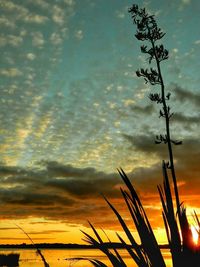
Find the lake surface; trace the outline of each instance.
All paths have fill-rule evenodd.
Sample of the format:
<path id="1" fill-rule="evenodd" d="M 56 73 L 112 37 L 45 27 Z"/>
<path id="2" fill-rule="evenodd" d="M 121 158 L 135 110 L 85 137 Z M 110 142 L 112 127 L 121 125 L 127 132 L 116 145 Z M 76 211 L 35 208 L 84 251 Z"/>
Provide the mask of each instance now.
<path id="1" fill-rule="evenodd" d="M 87 261 L 76 261 L 71 259 L 78 257 L 83 257 L 93 259 L 97 259 L 103 262 L 110 267 L 112 266 L 105 256 L 99 250 L 93 249 L 43 249 L 42 252 L 45 257 L 46 261 L 49 263 L 50 267 L 92 267 L 93 265 Z M 44 266 L 39 255 L 37 255 L 36 251 L 32 249 L 0 249 L 0 253 L 9 253 L 13 252 L 20 253 L 20 258 L 19 267 L 44 267 Z M 120 254 L 126 262 L 128 267 L 136 267 L 136 265 L 125 250 L 119 250 Z M 170 254 L 168 250 L 162 250 L 166 263 L 167 267 L 172 267 Z M 68 258 L 68 260 L 64 259 Z"/>

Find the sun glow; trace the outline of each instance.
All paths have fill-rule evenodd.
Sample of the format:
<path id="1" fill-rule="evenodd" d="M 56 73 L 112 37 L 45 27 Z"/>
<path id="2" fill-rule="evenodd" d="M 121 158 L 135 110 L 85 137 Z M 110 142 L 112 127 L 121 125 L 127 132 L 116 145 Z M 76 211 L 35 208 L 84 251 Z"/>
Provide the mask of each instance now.
<path id="1" fill-rule="evenodd" d="M 193 242 L 195 243 L 196 246 L 198 243 L 198 241 L 199 237 L 198 232 L 195 226 L 192 225 L 191 228 L 193 238 Z"/>

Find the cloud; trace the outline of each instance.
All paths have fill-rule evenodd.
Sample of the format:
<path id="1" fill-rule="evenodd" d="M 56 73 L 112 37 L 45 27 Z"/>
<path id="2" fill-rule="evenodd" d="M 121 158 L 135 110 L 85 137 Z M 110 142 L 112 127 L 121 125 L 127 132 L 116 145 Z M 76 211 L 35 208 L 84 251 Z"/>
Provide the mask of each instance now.
<path id="1" fill-rule="evenodd" d="M 156 153 L 155 138 L 153 135 L 147 134 L 138 135 L 134 136 L 126 134 L 123 134 L 123 137 L 130 142 L 131 145 L 138 151 L 148 153 Z"/>
<path id="2" fill-rule="evenodd" d="M 44 0 L 31 0 L 28 2 L 31 2 L 31 4 L 38 6 L 41 8 L 45 9 L 46 11 L 49 7 L 50 9 L 50 4 Z"/>
<path id="3" fill-rule="evenodd" d="M 13 242 L 13 238 L 15 240 L 19 240 L 23 241 L 26 239 L 23 237 L 13 237 L 15 238 L 11 237 L 0 237 L 0 240 L 6 240 L 4 241 L 8 240 L 12 240 Z M 36 240 L 44 240 L 44 237 L 40 238 L 34 238 L 34 242 Z M 45 239 L 52 240 L 50 239 L 54 239 L 55 238 L 45 237 Z"/>
<path id="4" fill-rule="evenodd" d="M 0 210 L 2 218 L 26 218 L 27 216 L 42 217 L 54 220 L 62 220 L 71 223 L 76 223 L 85 224 L 88 218 L 100 225 L 104 225 L 109 228 L 113 223 L 113 214 L 106 205 L 100 194 L 101 193 L 108 197 L 117 208 L 126 214 L 119 188 L 124 185 L 117 173 L 107 173 L 98 171 L 94 168 L 78 168 L 71 165 L 65 165 L 58 162 L 44 162 L 40 163 L 39 168 L 35 169 L 20 168 L 15 166 L 0 166 L 0 177 L 1 181 L 0 188 L 0 201 L 2 204 Z M 127 174 L 131 179 L 150 215 L 161 214 L 159 198 L 157 191 L 156 186 L 162 182 L 161 160 L 164 154 L 165 146 L 158 146 L 154 145 L 149 135 L 147 135 L 135 138 L 125 137 L 134 147 L 135 151 L 141 151 L 146 154 L 147 159 L 151 157 L 152 153 L 157 154 L 160 159 L 157 163 L 148 167 L 140 167 Z M 181 147 L 175 150 L 175 158 L 179 183 L 181 192 L 182 200 L 186 199 L 186 204 L 194 204 L 194 195 L 200 194 L 200 182 L 198 178 L 199 168 L 199 153 L 198 149 L 200 141 L 188 138 Z M 190 149 L 190 158 L 186 155 Z M 197 207 L 200 203 L 195 203 Z"/>
<path id="5" fill-rule="evenodd" d="M 190 102 L 198 107 L 199 107 L 200 103 L 200 94 L 196 93 L 197 92 L 192 92 L 185 89 L 184 89 L 178 85 L 176 84 L 174 84 L 173 87 L 173 91 L 175 94 L 177 100 L 181 102 L 186 102 L 190 101 Z"/>
<path id="6" fill-rule="evenodd" d="M 185 5 L 189 5 L 191 2 L 191 0 L 181 0 L 181 2 Z"/>
<path id="7" fill-rule="evenodd" d="M 29 53 L 26 55 L 27 59 L 28 59 L 32 61 L 36 58 L 36 55 L 32 53 Z"/>
<path id="8" fill-rule="evenodd" d="M 151 103 L 151 105 L 144 106 L 144 107 L 136 105 L 132 105 L 131 108 L 131 110 L 135 113 L 133 114 L 140 115 L 148 115 L 154 112 L 154 107 Z"/>
<path id="9" fill-rule="evenodd" d="M 49 229 L 51 230 L 36 231 L 29 231 L 28 234 L 32 235 L 36 235 L 40 234 L 44 235 L 48 234 L 47 235 L 53 234 L 64 233 L 68 232 L 65 230 L 57 230 L 51 229 L 53 230 Z"/>
<path id="10" fill-rule="evenodd" d="M 41 48 L 44 44 L 45 42 L 44 37 L 42 32 L 35 32 L 31 34 L 32 36 L 32 42 L 33 46 Z"/>
<path id="11" fill-rule="evenodd" d="M 18 21 L 22 21 L 26 23 L 38 24 L 42 24 L 46 23 L 49 19 L 46 16 L 30 12 L 30 10 L 27 5 L 26 7 L 22 5 L 15 3 L 11 1 L 3 1 L 2 5 L 0 6 L 6 11 L 13 12 L 14 16 L 11 17 L 11 23 L 8 23 L 5 19 L 1 21 L 5 26 L 12 27 L 13 23 Z M 35 4 L 37 4 L 39 1 L 40 3 L 40 7 L 44 7 L 44 2 L 43 4 L 41 0 L 37 0 Z M 45 7 L 47 8 L 48 5 L 46 3 Z"/>
<path id="12" fill-rule="evenodd" d="M 23 73 L 17 68 L 9 68 L 7 69 L 0 69 L 0 74 L 1 76 L 10 77 L 15 77 L 22 76 Z"/>
<path id="13" fill-rule="evenodd" d="M 52 33 L 50 37 L 50 40 L 53 45 L 58 45 L 62 43 L 63 41 L 63 40 L 60 35 L 61 34 L 54 32 L 56 33 Z"/>
<path id="14" fill-rule="evenodd" d="M 116 12 L 116 17 L 120 19 L 124 19 L 125 17 L 125 13 L 126 15 L 125 11 L 116 11 L 115 14 Z"/>
<path id="15" fill-rule="evenodd" d="M 42 164 L 44 164 L 45 168 L 41 170 L 36 170 L 5 166 L 1 166 L 0 171 L 1 182 L 0 191 L 0 200 L 3 205 L 1 205 L 0 210 L 2 218 L 25 218 L 28 216 L 50 218 L 54 220 L 62 220 L 71 223 L 87 224 L 87 219 L 90 219 L 94 221 L 98 224 L 105 222 L 106 227 L 113 222 L 113 216 L 109 209 L 100 195 L 102 193 L 113 199 L 120 199 L 120 192 L 118 188 L 121 183 L 118 174 L 107 174 L 103 172 L 99 172 L 93 168 L 76 168 L 70 165 L 63 165 L 56 162 L 47 162 Z M 102 214 L 98 219 L 97 214 Z M 118 207 L 122 201 L 118 201 Z M 10 188 L 11 183 L 14 187 Z"/>
<path id="16" fill-rule="evenodd" d="M 57 24 L 60 26 L 62 26 L 64 24 L 65 18 L 65 14 L 64 10 L 60 7 L 56 5 L 54 5 L 52 11 L 53 12 L 52 16 L 52 20 Z"/>
<path id="17" fill-rule="evenodd" d="M 75 1 L 73 0 L 64 0 L 64 3 L 69 6 L 73 6 L 75 3 Z"/>
<path id="18" fill-rule="evenodd" d="M 77 39 L 79 40 L 83 39 L 83 31 L 82 30 L 78 30 L 74 32 L 76 33 L 74 34 Z"/>
<path id="19" fill-rule="evenodd" d="M 15 227 L 0 227 L 0 231 L 9 230 L 15 230 L 19 228 Z"/>
<path id="20" fill-rule="evenodd" d="M 28 10 L 24 7 L 21 5 L 15 3 L 9 0 L 6 1 L 2 0 L 0 1 L 1 7 L 2 9 L 10 11 L 17 12 L 17 15 L 27 14 Z"/>
<path id="21" fill-rule="evenodd" d="M 119 181 L 114 174 L 106 174 L 102 172 L 99 172 L 92 168 L 86 168 L 84 169 L 76 168 L 70 165 L 63 165 L 56 162 L 45 162 L 43 170 L 34 170 L 15 167 L 1 166 L 0 171 L 1 182 L 0 189 L 0 202 L 4 204 L 0 208 L 2 217 L 7 218 L 12 217 L 41 216 L 54 219 L 65 219 L 72 222 L 74 218 L 76 222 L 85 214 L 94 213 L 95 208 L 101 207 L 103 206 L 98 203 L 101 198 L 100 193 L 104 193 L 110 196 L 118 195 L 120 193 L 113 190 Z M 93 201 L 87 206 L 86 202 L 87 198 L 89 200 L 93 199 Z M 100 186 L 105 182 L 105 188 Z"/>
<path id="22" fill-rule="evenodd" d="M 132 99 L 123 99 L 122 101 L 125 107 L 127 107 L 131 106 L 136 102 Z"/>
<path id="23" fill-rule="evenodd" d="M 196 45 L 200 45 L 200 40 L 197 40 L 193 43 Z"/>
<path id="24" fill-rule="evenodd" d="M 189 125 L 190 124 L 199 124 L 200 118 L 200 116 L 198 115 L 190 116 L 184 115 L 181 113 L 175 113 L 173 117 L 172 116 L 172 121 L 176 122 L 177 123 L 181 123 Z"/>
<path id="25" fill-rule="evenodd" d="M 174 156 L 177 171 L 180 173 L 181 181 L 185 181 L 184 185 L 185 191 L 190 190 L 190 193 L 194 190 L 200 194 L 197 184 L 199 185 L 198 177 L 199 175 L 199 164 L 200 150 L 199 152 L 200 143 L 199 139 L 195 139 L 194 137 L 188 137 L 183 140 L 183 144 L 179 146 L 173 146 Z M 160 162 L 164 159 L 168 158 L 167 146 L 163 144 L 155 145 L 153 141 L 151 136 L 147 134 L 148 135 L 141 135 L 135 136 L 123 135 L 130 143 L 136 152 L 143 152 L 146 156 L 147 159 L 152 157 L 153 154 L 157 156 Z M 137 178 L 141 177 L 143 172 L 143 177 L 151 177 L 154 175 L 159 173 L 159 169 L 156 170 L 157 164 L 149 168 L 141 167 L 143 168 L 138 169 L 134 172 L 134 176 L 139 177 Z M 194 187 L 192 183 L 197 185 Z M 139 175 L 138 171 L 142 173 Z M 190 185 L 190 189 L 189 188 L 189 183 Z"/>
<path id="26" fill-rule="evenodd" d="M 33 0 L 28 1 L 25 5 L 23 3 L 19 4 L 12 1 L 8 1 L 0 0 L 1 7 L 3 11 L 8 12 L 15 14 L 14 16 L 10 16 L 10 23 L 4 17 L 0 20 L 0 24 L 2 24 L 7 27 L 13 28 L 13 26 L 18 22 L 24 22 L 28 24 L 43 25 L 52 19 L 53 22 L 59 26 L 65 25 L 67 18 L 74 13 L 74 9 L 75 1 L 73 0 L 63 0 L 56 3 L 58 4 L 48 2 L 43 0 L 37 0 L 33 1 Z M 34 12 L 31 11 L 38 11 Z"/>
<path id="27" fill-rule="evenodd" d="M 188 7 L 191 3 L 191 0 L 181 0 L 180 3 L 179 8 L 178 6 L 178 10 L 182 11 L 183 9 Z"/>
<path id="28" fill-rule="evenodd" d="M 16 27 L 15 23 L 4 16 L 2 15 L 0 19 L 0 23 L 1 27 L 6 27 L 12 29 L 14 29 Z"/>
<path id="29" fill-rule="evenodd" d="M 23 41 L 23 38 L 19 36 L 13 35 L 4 35 L 0 36 L 0 47 L 2 47 L 8 45 L 12 46 L 13 47 L 17 47 L 21 45 L 22 45 Z"/>
<path id="30" fill-rule="evenodd" d="M 82 169 L 76 168 L 70 165 L 63 165 L 56 162 L 49 162 L 46 166 L 47 170 L 50 175 L 62 178 L 69 178 L 67 179 L 56 179 L 52 180 L 52 179 L 48 181 L 48 185 L 52 186 L 56 188 L 65 190 L 72 195 L 78 198 L 82 198 L 82 196 L 86 197 L 98 196 L 101 192 L 101 184 L 104 179 L 108 187 L 104 188 L 102 193 L 107 193 L 112 195 L 112 188 L 116 185 L 115 176 L 117 175 L 111 174 L 106 174 L 103 172 L 99 172 L 92 168 L 86 168 Z"/>
<path id="31" fill-rule="evenodd" d="M 24 16 L 24 21 L 30 23 L 43 24 L 48 21 L 48 17 L 37 14 L 33 14 L 29 13 L 25 18 Z"/>

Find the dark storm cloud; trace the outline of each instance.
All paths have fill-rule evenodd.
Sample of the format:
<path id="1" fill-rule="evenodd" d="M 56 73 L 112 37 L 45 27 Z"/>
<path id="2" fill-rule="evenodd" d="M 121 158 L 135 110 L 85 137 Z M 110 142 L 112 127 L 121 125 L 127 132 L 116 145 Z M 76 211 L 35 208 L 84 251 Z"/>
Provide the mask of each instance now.
<path id="1" fill-rule="evenodd" d="M 199 139 L 192 137 L 188 137 L 183 140 L 183 144 L 179 146 L 173 146 L 175 163 L 176 168 L 178 176 L 180 180 L 183 185 L 181 188 L 185 195 L 186 195 L 188 191 L 190 195 L 196 194 L 200 194 L 199 166 L 200 150 L 200 143 Z M 167 148 L 164 144 L 156 145 L 152 142 L 152 137 L 148 135 L 134 136 L 130 136 L 126 135 L 125 137 L 130 143 L 133 149 L 139 152 L 143 152 L 147 159 L 152 157 L 152 155 L 157 155 L 159 163 L 149 168 L 144 168 L 146 167 L 136 169 L 133 174 L 140 188 L 140 183 L 143 183 L 144 186 L 141 185 L 142 191 L 148 191 L 147 186 L 151 192 L 151 188 L 153 182 L 153 188 L 162 181 L 161 160 L 167 160 Z M 150 180 L 152 183 L 149 183 Z"/>
<path id="2" fill-rule="evenodd" d="M 117 183 L 115 179 L 116 175 L 112 174 L 106 174 L 102 172 L 98 172 L 92 168 L 86 168 L 84 169 L 76 168 L 70 165 L 64 165 L 54 162 L 48 162 L 45 169 L 41 171 L 10 167 L 1 166 L 0 170 L 1 180 L 1 184 L 5 186 L 1 190 L 1 194 L 0 198 L 4 201 L 15 204 L 20 203 L 26 205 L 33 205 L 38 204 L 49 205 L 55 202 L 62 204 L 72 204 L 73 200 L 69 200 L 69 195 L 73 198 L 92 197 L 90 196 L 97 197 L 99 193 L 108 193 L 112 195 L 112 189 Z M 103 189 L 100 186 L 104 180 L 107 186 Z M 5 188 L 11 184 L 15 185 L 11 188 Z"/>
<path id="3" fill-rule="evenodd" d="M 114 189 L 120 182 L 119 176 L 116 174 L 107 174 L 103 172 L 99 172 L 93 168 L 76 168 L 70 165 L 63 165 L 56 162 L 43 162 L 43 169 L 27 169 L 10 166 L 0 166 L 0 177 L 1 181 L 0 188 L 0 210 L 2 218 L 10 218 L 32 216 L 43 216 L 47 218 L 66 220 L 70 222 L 80 222 L 82 217 L 88 218 L 97 211 L 103 210 L 104 208 L 102 204 L 104 202 L 99 194 L 101 193 L 105 194 L 112 198 L 115 198 L 119 196 L 119 191 Z"/>
<path id="4" fill-rule="evenodd" d="M 197 106 L 198 108 L 200 104 L 200 94 L 198 93 L 189 91 L 183 88 L 176 84 L 174 85 L 173 86 L 173 91 L 175 94 L 177 100 L 181 102 L 190 102 Z"/>
<path id="5" fill-rule="evenodd" d="M 65 165 L 55 162 L 46 162 L 42 170 L 29 170 L 20 168 L 5 166 L 1 166 L 0 171 L 1 178 L 0 201 L 2 204 L 0 208 L 2 218 L 24 218 L 27 216 L 43 216 L 46 218 L 65 220 L 69 222 L 85 224 L 87 219 L 94 221 L 98 224 L 107 224 L 113 222 L 113 215 L 108 208 L 99 193 L 103 193 L 122 210 L 122 201 L 118 187 L 121 182 L 118 174 L 107 174 L 103 172 L 99 172 L 93 168 L 76 168 L 70 165 Z M 156 185 L 162 182 L 162 173 L 160 162 L 148 168 L 143 167 L 139 168 L 128 174 L 142 199 L 144 204 L 148 206 L 159 202 Z M 194 183 L 198 183 L 196 166 L 200 158 L 197 148 L 196 143 L 188 139 L 186 150 L 189 147 L 193 149 L 191 157 L 189 159 L 179 156 L 183 154 L 178 152 L 178 172 L 185 175 L 180 179 L 185 179 L 188 185 L 191 175 Z M 145 152 L 145 145 L 140 142 L 141 138 L 138 137 L 136 144 L 137 149 Z M 146 153 L 153 153 L 153 145 L 148 147 Z M 149 136 L 143 137 L 143 141 L 148 142 Z M 96 214 L 102 215 L 96 219 Z M 188 179 L 184 178 L 189 174 Z M 193 170 L 188 173 L 188 169 Z M 118 199 L 116 203 L 115 199 Z"/>
<path id="6" fill-rule="evenodd" d="M 53 176 L 68 177 L 80 177 L 83 179 L 89 179 L 93 177 L 96 178 L 101 178 L 106 175 L 104 174 L 106 173 L 96 171 L 96 169 L 94 168 L 78 168 L 74 167 L 71 165 L 64 165 L 59 163 L 55 161 L 51 161 L 53 162 L 44 162 L 45 165 L 46 163 L 46 168 L 49 174 Z M 108 177 L 112 177 L 112 175 L 108 175 Z"/>
<path id="7" fill-rule="evenodd" d="M 160 159 L 164 159 L 167 155 L 167 146 L 163 144 L 158 144 L 156 145 L 154 141 L 155 141 L 151 134 L 133 136 L 123 134 L 124 138 L 131 144 L 132 148 L 133 149 L 134 149 L 138 152 L 142 152 L 146 154 L 146 155 L 150 157 L 152 153 L 153 154 L 157 154 L 157 155 Z M 183 161 L 186 166 L 188 161 L 191 164 L 197 160 L 200 155 L 200 143 L 199 139 L 192 137 L 188 137 L 183 140 L 183 144 L 178 146 L 173 145 L 174 151 L 174 155 L 179 164 L 182 164 Z M 192 170 L 195 167 L 193 166 Z"/>
<path id="8" fill-rule="evenodd" d="M 132 104 L 131 109 L 134 113 L 134 114 L 141 115 L 148 115 L 154 112 L 154 107 L 153 105 L 149 105 L 142 107 L 137 105 L 133 105 Z"/>
<path id="9" fill-rule="evenodd" d="M 155 146 L 153 141 L 154 141 L 153 137 L 149 135 L 140 135 L 134 136 L 126 134 L 123 134 L 124 138 L 130 142 L 132 146 L 138 150 L 145 152 L 152 151 L 150 152 L 155 151 Z"/>
<path id="10" fill-rule="evenodd" d="M 157 154 L 160 156 L 166 156 L 165 150 L 162 145 L 155 145 L 155 138 L 152 134 L 148 134 L 148 133 L 146 134 L 136 135 L 134 136 L 126 134 L 123 134 L 123 136 L 131 145 L 131 149 L 133 148 L 137 151 L 147 153 L 152 153 Z"/>
<path id="11" fill-rule="evenodd" d="M 0 188 L 0 212 L 2 218 L 24 218 L 28 216 L 42 216 L 46 218 L 63 220 L 68 222 L 85 224 L 87 219 L 94 221 L 98 224 L 107 224 L 112 221 L 114 216 L 99 193 L 106 195 L 121 211 L 123 206 L 119 188 L 122 184 L 119 175 L 115 173 L 108 174 L 100 172 L 93 168 L 78 168 L 71 165 L 65 165 L 55 162 L 42 162 L 42 169 L 29 169 L 5 166 L 0 166 L 0 177 L 1 181 Z M 180 181 L 183 185 L 181 187 L 183 197 L 187 195 L 187 200 L 190 204 L 194 201 L 193 194 L 200 194 L 199 169 L 199 164 L 198 160 L 200 155 L 198 148 L 200 145 L 200 141 L 191 139 L 186 139 L 183 145 L 176 149 L 177 173 Z M 159 203 L 159 199 L 156 187 L 156 185 L 162 183 L 162 176 L 161 159 L 158 163 L 148 167 L 143 167 L 137 168 L 128 175 L 136 188 L 144 204 L 150 209 Z M 124 137 L 133 145 L 135 150 L 145 152 L 147 159 L 152 153 L 156 153 L 162 160 L 164 145 L 154 145 L 151 137 L 147 135 L 132 137 L 128 135 Z"/>
<path id="12" fill-rule="evenodd" d="M 10 204 L 14 206 L 22 205 L 27 206 L 50 206 L 55 204 L 56 203 L 61 205 L 65 204 L 66 206 L 71 205 L 75 202 L 74 201 L 66 197 L 61 196 L 53 194 L 54 193 L 45 192 L 45 188 L 44 187 L 44 192 L 39 193 L 38 194 L 36 189 L 31 190 L 31 186 L 27 186 L 24 190 L 20 187 L 16 187 L 12 189 L 6 190 L 8 189 L 0 189 L 0 200 L 4 203 Z"/>
<path id="13" fill-rule="evenodd" d="M 98 171 L 93 168 L 76 168 L 70 165 L 63 165 L 56 162 L 47 162 L 47 171 L 48 175 L 56 177 L 60 177 L 62 179 L 51 179 L 47 181 L 46 185 L 60 190 L 64 190 L 73 196 L 79 198 L 86 197 L 97 197 L 101 193 L 107 193 L 110 195 L 114 195 L 112 190 L 119 180 L 117 180 L 115 174 L 107 174 L 103 172 Z M 106 186 L 102 188 L 101 187 L 103 180 Z"/>
<path id="14" fill-rule="evenodd" d="M 37 168 L 25 168 L 13 166 L 6 166 L 2 164 L 0 167 L 0 212 L 2 218 L 25 218 L 28 216 L 42 217 L 50 219 L 67 221 L 69 223 L 75 223 L 86 224 L 87 219 L 108 227 L 112 224 L 114 216 L 100 195 L 101 192 L 108 197 L 120 209 L 122 209 L 122 200 L 119 188 L 123 183 L 117 173 L 107 173 L 99 171 L 94 168 L 80 168 L 67 164 L 66 165 L 55 161 L 44 161 L 39 163 Z M 165 145 L 155 145 L 154 141 L 155 139 L 149 129 L 145 134 L 132 136 L 124 133 L 123 137 L 129 142 L 131 150 L 141 153 L 147 161 L 153 155 L 158 157 L 158 163 L 148 167 L 140 167 L 128 174 L 137 190 L 144 204 L 151 209 L 151 214 L 158 214 L 158 210 L 153 212 L 152 206 L 159 205 L 159 198 L 156 187 L 158 184 L 162 183 L 162 175 L 161 160 L 166 158 L 167 152 Z M 191 137 L 184 140 L 183 146 L 175 147 L 175 157 L 178 177 L 181 184 L 182 182 L 181 191 L 183 196 L 182 200 L 187 199 L 188 203 L 195 203 L 193 195 L 200 194 L 199 169 L 199 164 L 200 152 L 199 154 L 200 141 Z M 173 120 L 184 123 L 197 123 L 197 118 L 188 117 L 181 114 L 176 114 Z M 138 114 L 144 114 L 151 111 L 150 106 L 142 108 L 135 106 L 135 112 Z"/>
<path id="15" fill-rule="evenodd" d="M 181 113 L 175 113 L 172 119 L 172 121 L 179 123 L 188 124 L 186 125 L 191 124 L 198 124 L 200 121 L 200 115 L 188 116 L 184 115 Z"/>

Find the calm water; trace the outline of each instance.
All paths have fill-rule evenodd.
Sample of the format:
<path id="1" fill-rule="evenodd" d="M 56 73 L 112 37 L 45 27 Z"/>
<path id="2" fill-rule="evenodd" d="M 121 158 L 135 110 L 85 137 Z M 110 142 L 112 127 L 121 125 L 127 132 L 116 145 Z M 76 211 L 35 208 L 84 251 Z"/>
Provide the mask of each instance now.
<path id="1" fill-rule="evenodd" d="M 106 257 L 97 250 L 81 249 L 73 250 L 75 249 L 46 249 L 41 250 L 50 266 L 51 267 L 90 267 L 94 266 L 87 261 L 83 261 L 65 260 L 67 258 L 71 259 L 77 257 L 81 257 L 94 258 L 100 260 L 106 264 L 110 267 L 109 261 L 107 261 Z M 19 267 L 44 267 L 44 266 L 40 258 L 36 253 L 35 250 L 30 249 L 22 250 L 24 249 L 19 250 L 15 249 L 11 250 L 10 249 L 6 250 L 1 250 L 0 248 L 0 253 L 8 253 L 15 252 L 20 253 L 20 258 Z M 136 267 L 135 263 L 130 259 L 128 253 L 123 250 L 119 250 L 121 255 L 124 259 L 128 266 L 132 267 Z M 164 256 L 166 263 L 167 267 L 172 267 L 171 263 L 170 254 L 167 250 L 163 250 L 162 252 Z"/>

